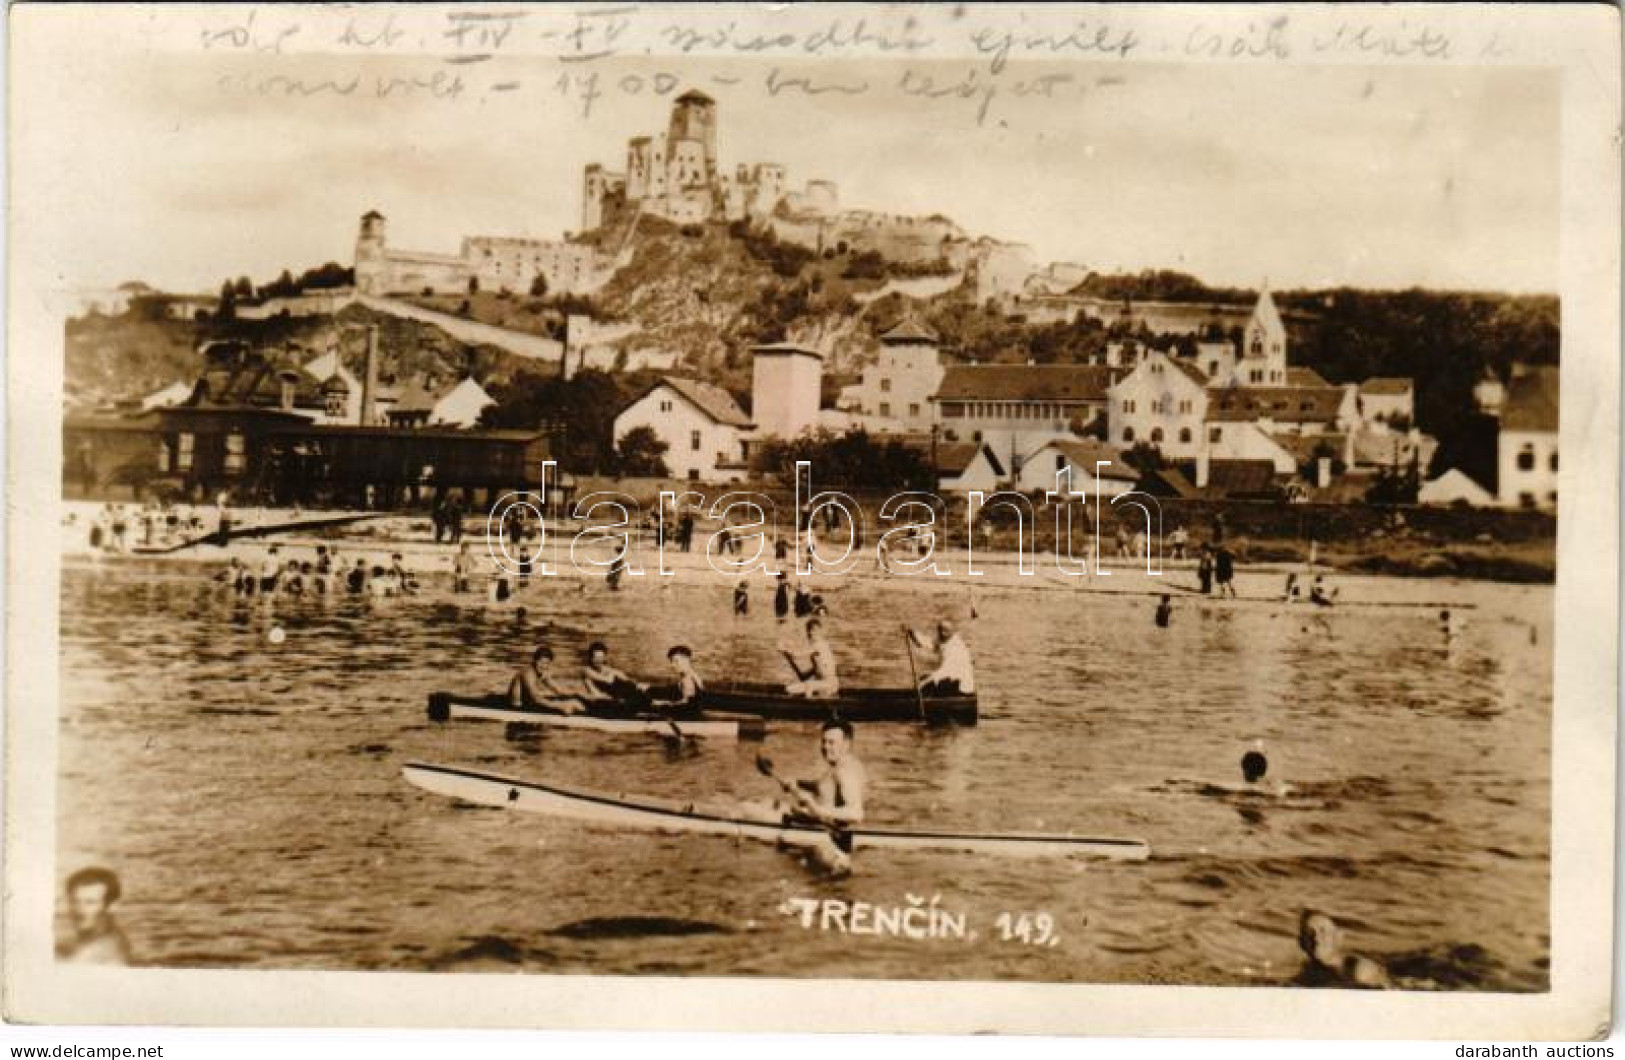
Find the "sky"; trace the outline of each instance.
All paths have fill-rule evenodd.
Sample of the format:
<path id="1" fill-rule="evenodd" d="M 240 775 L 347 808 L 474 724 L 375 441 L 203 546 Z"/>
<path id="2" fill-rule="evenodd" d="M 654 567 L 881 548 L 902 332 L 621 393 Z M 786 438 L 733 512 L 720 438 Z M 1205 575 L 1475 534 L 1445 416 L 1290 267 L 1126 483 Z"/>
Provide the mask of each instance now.
<path id="1" fill-rule="evenodd" d="M 52 118 L 71 131 L 44 182 L 44 208 L 64 220 L 55 269 L 67 288 L 99 288 L 136 278 L 168 290 L 211 291 L 229 274 L 264 280 L 331 260 L 350 263 L 358 216 L 374 207 L 387 215 L 392 246 L 454 253 L 462 235 L 557 237 L 579 225 L 583 165 L 623 169 L 626 139 L 664 130 L 671 98 L 693 86 L 717 98 L 723 167 L 768 160 L 786 164 L 793 187 L 812 177 L 836 181 L 843 205 L 900 213 L 945 213 L 973 233 L 1029 244 L 1040 261 L 1070 261 L 1105 271 L 1171 267 L 1221 285 L 1410 287 L 1551 291 L 1558 289 L 1559 81 L 1551 74 L 1524 69 L 1012 63 L 991 100 L 908 96 L 897 87 L 902 66 L 875 61 L 783 63 L 776 93 L 765 60 L 608 60 L 588 67 L 517 57 L 457 69 L 430 58 L 250 59 L 136 53 L 64 57 Z M 472 87 L 452 101 L 419 93 L 290 96 L 283 81 L 263 95 L 247 89 L 276 74 L 311 84 L 360 75 L 364 82 L 460 71 Z M 966 62 L 912 62 L 914 74 L 949 86 L 967 77 Z M 793 77 L 869 85 L 861 96 L 783 87 Z M 1057 72 L 1070 79 L 1050 94 L 1016 95 L 1017 83 Z M 579 79 L 590 70 L 605 90 L 584 116 Z M 649 88 L 656 72 L 671 75 L 663 96 Z"/>

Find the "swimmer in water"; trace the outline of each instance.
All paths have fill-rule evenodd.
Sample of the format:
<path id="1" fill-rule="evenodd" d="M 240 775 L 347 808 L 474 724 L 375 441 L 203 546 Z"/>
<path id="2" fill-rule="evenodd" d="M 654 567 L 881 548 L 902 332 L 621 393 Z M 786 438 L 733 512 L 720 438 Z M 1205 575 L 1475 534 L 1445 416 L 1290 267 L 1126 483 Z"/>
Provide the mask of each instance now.
<path id="1" fill-rule="evenodd" d="M 1386 970 L 1374 959 L 1343 951 L 1343 931 L 1331 916 L 1306 908 L 1300 915 L 1298 942 L 1306 958 L 1305 964 L 1290 984 L 1299 986 L 1323 988 L 1390 989 L 1393 984 Z"/>
<path id="2" fill-rule="evenodd" d="M 1163 594 L 1155 613 L 1155 624 L 1160 628 L 1167 628 L 1170 624 L 1172 612 L 1171 599 L 1168 594 Z"/>

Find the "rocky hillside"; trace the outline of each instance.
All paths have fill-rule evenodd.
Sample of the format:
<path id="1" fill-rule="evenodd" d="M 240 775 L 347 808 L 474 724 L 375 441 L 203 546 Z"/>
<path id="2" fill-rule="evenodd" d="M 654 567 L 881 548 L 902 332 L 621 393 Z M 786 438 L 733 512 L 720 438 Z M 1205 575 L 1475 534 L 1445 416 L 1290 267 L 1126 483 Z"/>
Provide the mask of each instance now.
<path id="1" fill-rule="evenodd" d="M 874 298 L 897 273 L 897 268 L 871 255 L 831 253 L 821 256 L 740 224 L 679 227 L 644 217 L 631 241 L 630 259 L 592 300 L 600 319 L 635 321 L 642 329 L 625 341 L 630 348 L 652 347 L 679 351 L 683 365 L 724 385 L 749 385 L 749 347 L 762 342 L 795 341 L 815 346 L 829 355 L 826 372 L 848 372 L 873 359 L 877 333 L 896 322 L 899 305 L 894 295 L 877 302 Z"/>
<path id="2" fill-rule="evenodd" d="M 342 325 L 379 324 L 380 378 L 402 380 L 425 373 L 448 379 L 469 370 L 482 380 L 500 380 L 520 374 L 555 371 L 553 367 L 521 359 L 499 349 L 462 343 L 432 325 L 376 313 L 361 306 L 349 306 L 334 317 L 205 323 L 152 319 L 135 310 L 115 317 L 94 315 L 69 321 L 66 326 L 65 384 L 68 390 L 90 405 L 106 405 L 138 399 L 175 382 L 196 380 L 202 366 L 198 345 L 212 339 L 244 339 L 263 349 L 291 348 L 308 357 L 325 351 L 343 335 L 341 346 L 347 366 L 358 375 L 364 368 L 364 346 L 361 332 Z"/>

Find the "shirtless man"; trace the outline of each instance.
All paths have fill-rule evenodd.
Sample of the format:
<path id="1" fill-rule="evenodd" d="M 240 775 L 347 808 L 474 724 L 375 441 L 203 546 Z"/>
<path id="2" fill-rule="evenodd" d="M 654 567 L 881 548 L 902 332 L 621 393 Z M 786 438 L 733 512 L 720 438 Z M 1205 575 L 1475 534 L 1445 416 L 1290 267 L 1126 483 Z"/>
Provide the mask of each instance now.
<path id="1" fill-rule="evenodd" d="M 822 726 L 820 734 L 820 754 L 824 768 L 813 777 L 792 782 L 776 777 L 788 799 L 773 804 L 781 820 L 812 822 L 830 828 L 832 832 L 808 850 L 810 857 L 828 871 L 839 873 L 851 871 L 850 843 L 840 841 L 838 830 L 861 823 L 864 818 L 867 775 L 864 765 L 852 752 L 853 730 L 850 723 L 841 719 L 831 719 Z"/>
<path id="2" fill-rule="evenodd" d="M 821 619 L 814 617 L 806 622 L 807 654 L 805 667 L 790 651 L 785 650 L 785 656 L 796 676 L 796 680 L 785 685 L 787 693 L 814 698 L 834 697 L 839 691 L 839 679 L 833 650 L 823 632 Z"/>
<path id="3" fill-rule="evenodd" d="M 587 650 L 582 677 L 582 682 L 589 698 L 608 699 L 624 705 L 643 706 L 647 704 L 647 690 L 624 673 L 610 664 L 608 646 L 602 642 L 594 642 Z"/>
<path id="4" fill-rule="evenodd" d="M 112 907 L 122 895 L 118 876 L 105 868 L 88 868 L 77 871 L 68 878 L 66 886 L 73 936 L 58 948 L 59 959 L 76 963 L 112 965 L 127 965 L 132 962 L 128 940 L 112 915 Z"/>
<path id="5" fill-rule="evenodd" d="M 545 644 L 535 648 L 530 665 L 517 672 L 510 683 L 508 693 L 510 705 L 516 709 L 532 709 L 543 708 L 569 713 L 578 713 L 586 708 L 577 693 L 559 680 L 552 672 L 553 653 Z"/>

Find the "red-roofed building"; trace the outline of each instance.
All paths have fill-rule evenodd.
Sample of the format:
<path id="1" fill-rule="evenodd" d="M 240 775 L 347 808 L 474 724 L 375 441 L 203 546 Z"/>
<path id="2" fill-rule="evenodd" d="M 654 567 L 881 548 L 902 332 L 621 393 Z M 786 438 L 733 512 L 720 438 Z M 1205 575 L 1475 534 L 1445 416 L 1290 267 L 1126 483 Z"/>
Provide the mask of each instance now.
<path id="1" fill-rule="evenodd" d="M 1067 433 L 1106 412 L 1109 389 L 1127 370 L 1099 365 L 1044 365 L 993 364 L 948 366 L 932 400 L 937 407 L 940 426 L 950 440 L 994 442 L 1000 452 L 1023 451 L 1055 435 Z"/>

